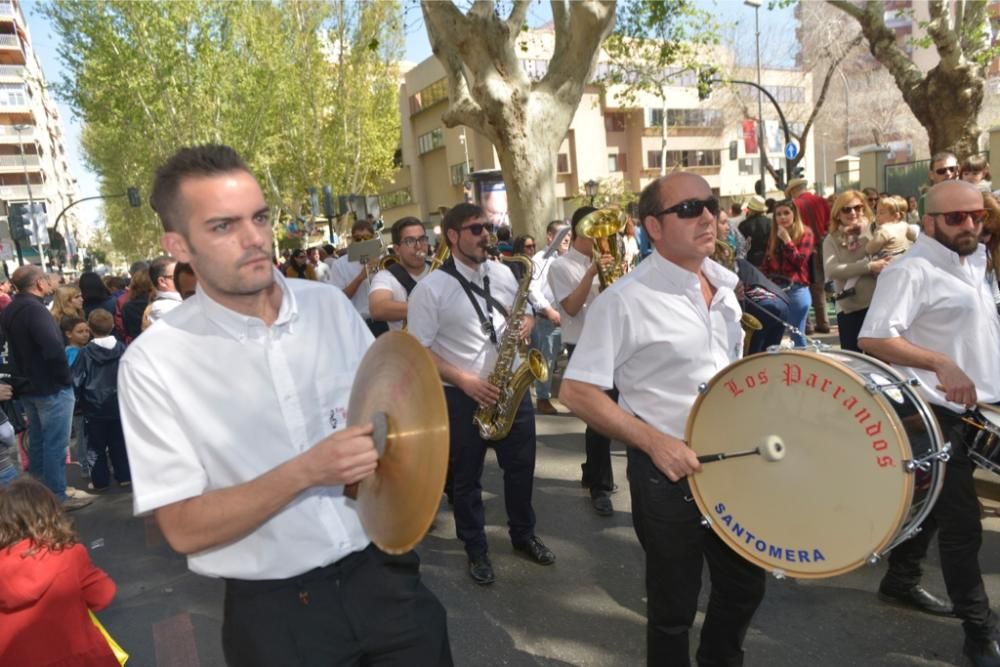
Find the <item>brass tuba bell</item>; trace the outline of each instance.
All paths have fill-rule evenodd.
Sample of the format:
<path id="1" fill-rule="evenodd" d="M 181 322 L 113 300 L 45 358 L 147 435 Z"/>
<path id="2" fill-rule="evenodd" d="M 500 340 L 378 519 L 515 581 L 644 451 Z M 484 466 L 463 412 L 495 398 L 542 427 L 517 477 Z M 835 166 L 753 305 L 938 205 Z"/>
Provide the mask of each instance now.
<path id="1" fill-rule="evenodd" d="M 624 274 L 624 247 L 618 235 L 624 229 L 627 219 L 627 214 L 621 209 L 614 206 L 597 210 L 585 216 L 577 223 L 576 230 L 578 234 L 593 240 L 593 257 L 597 266 L 601 292 Z M 600 257 L 605 254 L 613 256 L 613 263 L 606 268 L 601 265 Z"/>

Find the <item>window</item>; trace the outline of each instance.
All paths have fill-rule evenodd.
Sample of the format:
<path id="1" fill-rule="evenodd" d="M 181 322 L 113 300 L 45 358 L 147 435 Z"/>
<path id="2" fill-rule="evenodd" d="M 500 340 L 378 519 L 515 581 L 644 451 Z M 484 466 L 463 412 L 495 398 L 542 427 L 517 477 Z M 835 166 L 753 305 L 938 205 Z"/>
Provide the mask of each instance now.
<path id="1" fill-rule="evenodd" d="M 721 110 L 715 109 L 669 109 L 667 115 L 668 126 L 673 127 L 721 127 L 723 123 L 722 114 Z"/>
<path id="2" fill-rule="evenodd" d="M 440 127 L 422 135 L 417 138 L 418 150 L 418 154 L 423 154 L 440 147 L 444 145 L 443 131 Z"/>
<path id="3" fill-rule="evenodd" d="M 646 108 L 646 127 L 662 127 L 663 123 L 663 109 Z"/>
<path id="4" fill-rule="evenodd" d="M 626 154 L 622 153 L 608 153 L 608 172 L 622 172 L 627 171 L 627 163 Z"/>
<path id="5" fill-rule="evenodd" d="M 411 115 L 449 98 L 448 97 L 447 80 L 443 78 L 422 89 L 417 93 L 409 97 Z"/>
<path id="6" fill-rule="evenodd" d="M 719 166 L 721 163 L 721 150 L 688 150 L 684 151 L 667 151 L 667 163 L 668 167 L 680 166 L 685 167 L 708 167 Z"/>
<path id="7" fill-rule="evenodd" d="M 569 157 L 567 153 L 559 153 L 557 156 L 557 173 L 562 174 L 570 173 L 569 162 Z"/>
<path id="8" fill-rule="evenodd" d="M 467 171 L 465 162 L 463 162 L 450 166 L 450 179 L 452 185 L 463 185 L 469 173 L 473 168 L 470 162 L 469 167 Z"/>
<path id="9" fill-rule="evenodd" d="M 789 86 L 781 86 L 765 85 L 764 88 L 780 103 L 805 103 L 805 89 L 801 87 Z M 741 96 L 748 99 L 756 99 L 758 93 L 757 89 L 751 86 L 741 85 L 740 90 Z"/>
<path id="10" fill-rule="evenodd" d="M 23 84 L 9 83 L 0 84 L 0 106 L 23 106 L 27 105 L 26 94 L 26 89 Z"/>
<path id="11" fill-rule="evenodd" d="M 760 161 L 759 157 L 751 158 L 747 157 L 738 159 L 739 174 L 743 176 L 760 176 Z M 781 171 L 785 171 L 785 158 L 780 159 L 769 158 L 769 162 L 772 166 Z"/>
<path id="12" fill-rule="evenodd" d="M 653 151 L 647 151 L 647 168 L 652 169 L 660 169 L 662 166 L 662 152 L 658 150 Z"/>
<path id="13" fill-rule="evenodd" d="M 412 203 L 412 198 L 410 188 L 404 188 L 378 196 L 380 209 L 385 210 L 401 206 Z"/>
<path id="14" fill-rule="evenodd" d="M 624 132 L 626 129 L 626 116 L 624 113 L 610 112 L 604 115 L 605 127 L 606 132 Z"/>

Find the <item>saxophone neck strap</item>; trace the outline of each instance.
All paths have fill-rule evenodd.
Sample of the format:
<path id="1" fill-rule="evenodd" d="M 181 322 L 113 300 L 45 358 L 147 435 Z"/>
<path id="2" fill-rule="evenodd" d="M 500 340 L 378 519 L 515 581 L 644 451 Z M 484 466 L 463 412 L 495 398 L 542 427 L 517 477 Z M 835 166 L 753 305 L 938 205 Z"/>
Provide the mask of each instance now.
<path id="1" fill-rule="evenodd" d="M 484 276 L 484 288 L 470 282 L 458 271 L 453 258 L 450 258 L 441 265 L 440 270 L 454 277 L 462 287 L 470 301 L 476 313 L 481 325 L 483 333 L 488 335 L 495 346 L 498 342 L 497 333 L 492 321 L 492 309 L 496 308 L 505 319 L 509 316 L 506 308 L 489 293 L 489 275 Z M 487 310 L 485 314 L 476 296 L 482 297 Z"/>

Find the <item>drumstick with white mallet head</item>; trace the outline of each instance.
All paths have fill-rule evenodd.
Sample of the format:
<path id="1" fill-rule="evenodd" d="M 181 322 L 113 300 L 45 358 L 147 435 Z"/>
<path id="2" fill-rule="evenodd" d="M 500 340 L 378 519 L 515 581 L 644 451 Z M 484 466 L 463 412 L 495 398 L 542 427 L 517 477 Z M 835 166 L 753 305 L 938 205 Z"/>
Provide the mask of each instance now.
<path id="1" fill-rule="evenodd" d="M 781 438 L 775 434 L 767 437 L 762 445 L 756 448 L 752 449 L 703 455 L 696 457 L 701 464 L 721 461 L 727 459 L 748 456 L 759 455 L 769 462 L 777 462 L 784 458 L 787 449 Z"/>

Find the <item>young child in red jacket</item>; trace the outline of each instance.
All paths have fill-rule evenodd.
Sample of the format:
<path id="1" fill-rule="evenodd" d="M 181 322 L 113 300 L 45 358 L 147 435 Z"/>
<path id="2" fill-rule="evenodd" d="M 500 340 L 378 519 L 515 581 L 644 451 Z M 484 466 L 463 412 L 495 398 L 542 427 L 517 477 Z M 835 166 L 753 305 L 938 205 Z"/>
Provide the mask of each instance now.
<path id="1" fill-rule="evenodd" d="M 108 606 L 115 595 L 116 585 L 106 573 L 93 565 L 85 548 L 81 545 L 68 517 L 53 494 L 43 485 L 31 478 L 23 477 L 0 489 L 0 665 L 29 665 L 40 667 L 118 667 L 118 663 L 105 639 L 91 621 L 87 610 L 98 611 Z"/>

